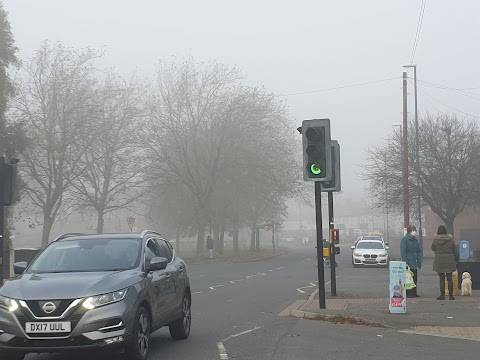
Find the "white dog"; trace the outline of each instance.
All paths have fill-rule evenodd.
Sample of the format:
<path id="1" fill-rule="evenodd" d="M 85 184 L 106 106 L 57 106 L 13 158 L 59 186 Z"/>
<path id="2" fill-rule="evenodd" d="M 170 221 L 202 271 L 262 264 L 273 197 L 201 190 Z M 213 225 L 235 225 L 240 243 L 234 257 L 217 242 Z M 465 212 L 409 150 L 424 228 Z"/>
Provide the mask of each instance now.
<path id="1" fill-rule="evenodd" d="M 462 296 L 471 296 L 472 294 L 472 282 L 470 273 L 466 272 L 465 271 L 462 275 L 462 281 L 461 286 Z"/>

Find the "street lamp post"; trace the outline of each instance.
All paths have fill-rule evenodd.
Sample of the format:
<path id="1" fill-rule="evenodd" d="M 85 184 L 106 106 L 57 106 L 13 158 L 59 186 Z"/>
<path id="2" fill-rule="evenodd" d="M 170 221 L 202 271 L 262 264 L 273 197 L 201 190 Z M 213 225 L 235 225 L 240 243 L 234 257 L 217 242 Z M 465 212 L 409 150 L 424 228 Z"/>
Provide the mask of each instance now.
<path id="1" fill-rule="evenodd" d="M 405 65 L 404 68 L 414 68 L 414 87 L 415 109 L 415 124 L 416 132 L 415 137 L 416 149 L 416 169 L 417 191 L 417 205 L 419 229 L 419 242 L 423 258 L 423 232 L 422 225 L 421 202 L 421 189 L 420 172 L 419 139 L 419 132 L 418 113 L 417 90 L 417 65 Z"/>

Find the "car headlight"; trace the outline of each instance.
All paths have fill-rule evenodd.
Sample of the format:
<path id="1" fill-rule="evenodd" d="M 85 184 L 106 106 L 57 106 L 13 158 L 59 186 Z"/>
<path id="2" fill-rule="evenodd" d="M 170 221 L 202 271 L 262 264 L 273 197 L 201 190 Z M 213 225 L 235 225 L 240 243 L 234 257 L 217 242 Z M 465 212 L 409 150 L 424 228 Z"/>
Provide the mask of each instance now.
<path id="1" fill-rule="evenodd" d="M 354 252 L 354 256 L 360 256 L 363 254 L 359 253 Z"/>
<path id="2" fill-rule="evenodd" d="M 89 297 L 85 299 L 82 305 L 85 308 L 89 310 L 106 305 L 121 301 L 125 298 L 128 288 L 125 289 L 101 295 Z"/>
<path id="3" fill-rule="evenodd" d="M 387 253 L 383 253 L 378 255 L 381 257 L 386 257 L 387 255 Z"/>
<path id="4" fill-rule="evenodd" d="M 8 310 L 8 311 L 12 312 L 16 311 L 19 307 L 18 303 L 16 300 L 12 299 L 2 296 L 0 296 L 0 307 L 1 307 Z"/>

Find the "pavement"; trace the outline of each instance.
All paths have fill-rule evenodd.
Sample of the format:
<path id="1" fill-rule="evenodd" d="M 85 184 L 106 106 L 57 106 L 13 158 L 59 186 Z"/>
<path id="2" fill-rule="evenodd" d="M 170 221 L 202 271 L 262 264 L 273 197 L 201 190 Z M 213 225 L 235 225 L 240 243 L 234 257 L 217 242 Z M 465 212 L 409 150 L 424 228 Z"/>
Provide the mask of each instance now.
<path id="1" fill-rule="evenodd" d="M 424 266 L 419 272 L 419 282 L 418 291 L 421 297 L 417 298 L 407 298 L 407 314 L 390 314 L 388 310 L 388 290 L 389 276 L 387 268 L 379 273 L 378 269 L 360 269 L 354 272 L 345 272 L 338 278 L 337 297 L 331 297 L 330 293 L 326 292 L 326 309 L 320 309 L 318 289 L 312 293 L 308 300 L 295 302 L 281 313 L 282 316 L 294 316 L 299 318 L 312 319 L 349 323 L 364 323 L 373 326 L 395 328 L 407 333 L 447 337 L 480 341 L 480 324 L 477 317 L 471 315 L 478 313 L 480 308 L 480 291 L 474 291 L 472 296 L 455 296 L 455 300 L 440 301 L 435 298 L 439 295 L 438 275 L 431 270 L 433 265 L 433 259 L 426 259 Z M 366 281 L 362 282 L 360 286 L 356 285 L 360 276 L 364 277 Z"/>

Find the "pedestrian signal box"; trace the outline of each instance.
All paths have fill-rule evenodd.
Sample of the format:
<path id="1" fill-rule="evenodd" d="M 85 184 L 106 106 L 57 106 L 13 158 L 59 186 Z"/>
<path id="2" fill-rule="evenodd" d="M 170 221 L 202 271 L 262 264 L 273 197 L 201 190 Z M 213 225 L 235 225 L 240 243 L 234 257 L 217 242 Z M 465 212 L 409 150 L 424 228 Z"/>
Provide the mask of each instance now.
<path id="1" fill-rule="evenodd" d="M 330 241 L 331 243 L 336 245 L 339 244 L 339 229 L 330 229 Z"/>

